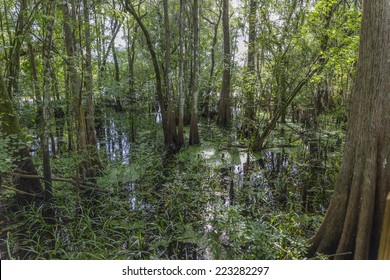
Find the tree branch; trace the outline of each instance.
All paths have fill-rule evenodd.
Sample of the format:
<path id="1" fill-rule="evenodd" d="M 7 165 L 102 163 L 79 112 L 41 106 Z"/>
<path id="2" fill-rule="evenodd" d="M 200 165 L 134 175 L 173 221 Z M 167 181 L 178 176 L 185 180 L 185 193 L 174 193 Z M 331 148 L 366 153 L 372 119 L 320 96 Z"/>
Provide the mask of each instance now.
<path id="1" fill-rule="evenodd" d="M 80 189 L 87 190 L 95 189 L 96 190 L 98 189 L 97 186 L 93 185 L 86 185 L 85 182 L 82 184 L 78 181 L 74 179 L 66 178 L 54 177 L 53 176 L 52 181 L 64 182 L 69 183 L 75 186 L 80 187 Z M 43 176 L 27 174 L 13 172 L 9 173 L 9 174 L 13 176 L 18 177 L 29 179 L 34 179 L 45 180 L 45 178 Z M 101 190 L 99 189 L 99 191 L 103 191 Z"/>

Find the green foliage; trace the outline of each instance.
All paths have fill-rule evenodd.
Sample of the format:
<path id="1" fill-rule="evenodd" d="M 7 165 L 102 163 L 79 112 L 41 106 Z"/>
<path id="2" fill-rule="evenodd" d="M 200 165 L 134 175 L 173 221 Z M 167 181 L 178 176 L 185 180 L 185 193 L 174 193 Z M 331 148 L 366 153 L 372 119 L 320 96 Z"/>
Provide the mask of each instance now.
<path id="1" fill-rule="evenodd" d="M 0 130 L 0 174 L 2 173 L 6 173 L 12 170 L 13 166 L 13 153 L 11 144 L 12 142 L 12 136 L 5 136 Z"/>
<path id="2" fill-rule="evenodd" d="M 244 58 L 249 1 L 243 1 L 244 6 L 232 9 L 231 27 L 232 49 L 235 56 L 232 71 L 232 102 L 235 114 L 232 128 L 220 129 L 213 121 L 199 118 L 203 145 L 187 148 L 185 144 L 179 153 L 170 156 L 164 148 L 161 123 L 156 123 L 156 96 L 153 69 L 145 39 L 133 18 L 118 5 L 100 1 L 93 7 L 94 19 L 90 21 L 93 40 L 93 77 L 96 120 L 101 129 L 98 135 L 100 156 L 106 168 L 100 177 L 91 179 L 98 190 L 81 190 L 67 182 L 53 182 L 54 198 L 52 203 L 56 216 L 56 225 L 48 224 L 45 220 L 43 208 L 32 206 L 12 214 L 4 241 L 8 250 L 8 258 L 69 259 L 304 259 L 307 240 L 319 226 L 333 190 L 334 181 L 340 165 L 346 114 L 345 109 L 351 90 L 359 38 L 360 12 L 354 1 L 282 1 L 257 1 L 256 30 L 256 73 L 249 74 Z M 220 1 L 203 1 L 200 40 L 200 109 L 208 98 L 210 112 L 215 113 L 221 87 L 223 56 L 221 22 L 217 30 L 214 67 L 214 75 L 210 76 L 212 43 L 220 9 Z M 31 41 L 38 51 L 45 32 L 45 17 L 42 9 L 30 9 L 35 37 L 23 39 L 18 86 L 12 96 L 23 133 L 39 135 L 37 116 L 38 94 L 35 90 L 29 55 L 25 55 L 25 41 Z M 58 10 L 51 63 L 53 96 L 50 106 L 51 121 L 50 132 L 55 139 L 58 128 L 67 128 L 64 137 L 75 136 L 75 126 L 56 122 L 53 109 L 60 103 L 70 120 L 74 118 L 72 104 L 74 97 L 69 95 L 69 71 L 63 49 L 63 18 Z M 249 125 L 260 131 L 290 97 L 294 97 L 294 108 L 286 107 L 286 123 L 276 125 L 268 140 L 269 149 L 254 156 L 247 148 L 255 136 L 255 130 L 246 136 L 242 128 L 249 123 L 244 112 L 249 105 L 256 109 L 256 120 Z M 136 8 L 152 38 L 160 68 L 164 71 L 164 30 L 161 24 L 161 3 L 142 0 Z M 15 167 L 18 151 L 33 142 L 33 137 L 6 135 L 0 131 L 0 175 L 9 174 Z M 78 178 L 79 169 L 86 156 L 83 152 L 68 151 L 64 148 L 59 155 L 52 155 L 51 166 L 54 177 Z M 172 1 L 170 8 L 172 44 L 172 73 L 174 100 L 177 105 L 179 63 L 177 14 L 179 1 Z M 184 79 L 188 114 L 191 101 L 189 94 L 192 62 L 191 11 L 189 7 L 186 16 Z M 0 55 L 8 69 L 10 48 L 17 22 L 12 13 L 5 13 L 4 23 L 8 30 L 1 33 L 5 46 L 0 46 Z M 123 26 L 114 43 L 119 66 L 119 82 L 116 78 L 110 43 L 115 20 Z M 84 22 L 72 22 L 80 54 L 85 53 Z M 33 157 L 38 172 L 42 174 L 41 153 L 34 151 Z M 35 55 L 40 85 L 43 70 L 41 55 Z M 81 55 L 76 58 L 78 70 L 85 70 L 84 59 Z M 118 99 L 126 112 L 113 112 Z M 306 81 L 307 73 L 316 68 L 321 69 Z M 322 89 L 326 91 L 327 102 L 318 97 Z M 302 82 L 303 86 L 295 98 L 294 89 Z M 322 112 L 315 112 L 320 104 L 325 108 Z M 134 64 L 128 62 L 130 56 L 134 54 Z M 81 86 L 82 97 L 85 89 L 82 81 Z M 305 124 L 305 117 L 309 118 L 310 125 Z M 14 77 L 4 77 L 7 83 Z M 134 86 L 134 91 L 130 90 L 130 80 Z"/>
<path id="3" fill-rule="evenodd" d="M 159 146 L 150 146 L 150 130 L 139 133 L 139 142 L 132 144 L 128 164 L 119 158 L 107 159 L 105 174 L 96 180 L 99 191 L 76 191 L 75 186 L 62 182 L 54 182 L 54 202 L 57 224 L 51 225 L 44 221 L 42 208 L 32 207 L 16 214 L 10 219 L 17 221 L 20 216 L 26 220 L 13 226 L 4 240 L 9 249 L 9 258 L 62 259 L 296 259 L 305 258 L 306 241 L 314 232 L 323 218 L 316 211 L 304 213 L 300 193 L 302 185 L 312 178 L 310 155 L 303 142 L 297 142 L 298 147 L 287 150 L 289 154 L 282 157 L 286 159 L 278 171 L 275 166 L 278 155 L 283 156 L 284 148 L 275 148 L 255 157 L 262 158 L 267 162 L 263 168 L 255 164 L 254 155 L 249 156 L 252 167 L 247 175 L 231 171 L 226 174 L 224 170 L 241 165 L 242 151 L 228 146 L 232 139 L 226 131 L 214 126 L 201 126 L 201 130 L 209 130 L 209 141 L 204 141 L 202 146 L 190 147 L 173 156 L 165 156 Z M 323 209 L 325 201 L 329 198 L 340 155 L 328 153 L 326 172 L 318 174 L 318 180 L 309 190 L 312 198 L 313 209 Z M 70 153 L 53 160 L 53 173 L 73 178 L 75 169 L 82 157 Z M 334 122 L 324 117 L 320 120 L 325 132 L 317 133 L 324 145 L 336 145 L 335 135 L 343 132 L 334 130 Z M 294 131 L 285 126 L 284 135 L 276 133 L 273 137 L 280 139 L 274 143 L 286 143 Z M 230 200 L 226 178 L 233 181 L 235 198 Z M 277 198 L 286 193 L 287 200 L 281 204 Z M 326 196 L 322 195 L 322 184 L 326 185 Z M 295 130 L 303 129 L 298 125 L 294 125 Z M 224 152 L 224 161 L 220 160 Z"/>
<path id="4" fill-rule="evenodd" d="M 0 173 L 8 173 L 12 171 L 16 168 L 16 162 L 25 159 L 20 157 L 19 152 L 22 148 L 23 150 L 26 146 L 26 141 L 28 144 L 28 136 L 26 136 L 22 139 L 17 135 L 6 135 L 0 130 Z"/>
<path id="5" fill-rule="evenodd" d="M 270 259 L 274 258 L 274 246 L 270 238 L 271 234 L 270 228 L 267 224 L 257 220 L 250 219 L 241 214 L 239 210 L 235 207 L 225 206 L 227 207 L 221 206 L 215 209 L 217 211 L 210 222 L 210 243 L 213 254 L 213 258 L 218 259 Z"/>

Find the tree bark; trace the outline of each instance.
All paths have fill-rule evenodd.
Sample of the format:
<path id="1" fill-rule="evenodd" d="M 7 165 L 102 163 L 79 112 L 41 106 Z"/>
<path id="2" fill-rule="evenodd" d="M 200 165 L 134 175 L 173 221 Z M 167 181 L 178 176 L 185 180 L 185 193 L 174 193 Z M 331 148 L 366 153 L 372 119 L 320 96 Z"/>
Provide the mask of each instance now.
<path id="1" fill-rule="evenodd" d="M 254 97 L 256 93 L 256 78 L 255 67 L 256 45 L 256 31 L 257 13 L 256 15 L 257 7 L 257 0 L 250 0 L 249 7 L 250 8 L 249 13 L 249 30 L 248 47 L 248 51 L 247 56 L 248 54 L 247 69 L 248 73 L 247 77 L 248 81 L 248 88 L 245 97 L 246 101 L 245 108 L 245 115 L 246 119 L 250 124 L 254 122 L 256 114 L 255 106 Z"/>
<path id="2" fill-rule="evenodd" d="M 135 90 L 134 85 L 135 78 L 134 77 L 134 73 L 135 51 L 135 43 L 137 36 L 138 30 L 138 26 L 132 29 L 129 23 L 129 20 L 127 20 L 127 24 L 125 33 L 127 30 L 127 48 L 128 70 L 128 82 L 129 86 L 128 95 L 129 99 L 133 101 L 134 97 Z M 131 36 L 131 31 L 133 31 L 133 36 Z M 131 40 L 129 39 L 132 38 Z"/>
<path id="3" fill-rule="evenodd" d="M 169 11 L 168 0 L 163 0 L 164 14 L 165 39 L 165 74 L 166 96 L 166 102 L 167 118 L 169 135 L 171 135 L 174 145 L 171 149 L 175 150 L 179 148 L 178 146 L 178 142 L 176 128 L 175 115 L 173 103 L 172 79 L 171 62 L 171 52 L 170 48 L 171 42 L 171 34 L 169 20 Z M 160 107 L 161 111 L 166 109 L 164 107 Z"/>
<path id="4" fill-rule="evenodd" d="M 229 0 L 223 0 L 223 12 L 222 16 L 223 26 L 223 48 L 224 52 L 223 61 L 223 73 L 222 88 L 220 96 L 219 103 L 218 121 L 219 125 L 224 126 L 229 125 L 231 120 L 230 87 L 231 74 L 230 71 L 231 60 L 230 43 L 229 18 Z"/>
<path id="5" fill-rule="evenodd" d="M 115 46 L 114 44 L 112 47 L 112 52 L 114 64 L 115 74 L 114 76 L 117 87 L 120 83 L 120 72 L 118 58 Z M 121 94 L 119 91 L 117 91 L 115 97 L 115 109 L 118 113 L 119 112 L 123 111 L 123 108 L 121 102 L 120 96 L 118 96 L 118 93 Z"/>
<path id="6" fill-rule="evenodd" d="M 41 107 L 40 102 L 42 101 L 41 94 L 41 87 L 40 89 L 38 74 L 36 65 L 35 52 L 31 42 L 28 42 L 27 47 L 28 47 L 29 59 L 31 70 L 31 74 L 33 81 L 33 87 L 35 99 L 35 103 L 36 103 L 38 108 L 37 115 L 37 116 L 38 121 L 41 117 L 41 113 L 39 108 Z"/>
<path id="7" fill-rule="evenodd" d="M 18 15 L 14 34 L 11 43 L 12 47 L 9 55 L 10 57 L 7 69 L 7 77 L 8 81 L 7 86 L 8 93 L 11 97 L 14 93 L 18 92 L 19 79 L 20 67 L 20 53 L 25 36 L 26 31 L 29 30 L 28 15 L 27 16 L 28 6 L 28 0 L 20 0 L 20 9 Z"/>
<path id="8" fill-rule="evenodd" d="M 36 62 L 34 49 L 30 41 L 27 44 L 29 56 L 29 60 L 31 69 L 31 74 L 33 81 L 33 87 L 35 99 L 35 102 L 37 109 L 35 124 L 37 129 L 42 132 L 41 135 L 41 144 L 43 149 L 41 150 L 44 150 L 44 146 L 43 148 L 44 142 L 44 132 L 43 105 L 42 101 L 40 83 L 36 66 Z"/>
<path id="9" fill-rule="evenodd" d="M 50 99 L 52 94 L 51 85 L 51 63 L 50 63 L 52 44 L 52 36 L 54 28 L 56 4 L 54 0 L 50 0 L 47 4 L 46 9 L 46 13 L 48 17 L 46 24 L 47 27 L 46 31 L 46 35 L 44 40 L 43 55 L 43 70 L 44 74 L 43 87 L 44 90 L 43 95 L 43 122 L 42 129 L 43 127 L 42 136 L 42 144 L 41 142 L 43 157 L 43 165 L 45 193 L 45 202 L 49 203 L 53 198 L 50 160 L 49 143 L 50 117 L 49 113 Z"/>
<path id="10" fill-rule="evenodd" d="M 79 167 L 79 174 L 82 180 L 87 178 L 91 179 L 96 176 L 96 171 L 99 162 L 97 159 L 97 150 L 91 151 L 97 146 L 91 146 L 90 151 L 87 146 L 87 131 L 85 113 L 83 102 L 82 87 L 82 82 L 80 62 L 81 55 L 77 51 L 77 44 L 75 34 L 75 28 L 72 26 L 77 22 L 78 18 L 75 5 L 72 6 L 72 10 L 71 12 L 66 1 L 61 3 L 61 7 L 63 15 L 63 27 L 64 31 L 65 47 L 67 54 L 67 72 L 69 84 L 70 97 L 72 104 L 73 122 L 76 129 L 77 149 L 78 151 L 83 153 L 83 159 Z"/>
<path id="11" fill-rule="evenodd" d="M 65 45 L 68 58 L 67 63 L 67 72 L 69 76 L 69 81 L 70 85 L 69 89 L 71 93 L 70 96 L 72 101 L 73 113 L 74 123 L 75 121 L 77 144 L 79 150 L 85 150 L 87 142 L 86 141 L 86 130 L 84 114 L 84 110 L 82 104 L 80 70 L 79 72 L 78 58 L 76 54 L 75 47 L 75 41 L 74 34 L 72 28 L 71 21 L 77 20 L 70 14 L 69 9 L 67 2 L 63 2 L 61 5 L 62 10 L 64 19 L 63 18 L 63 22 Z"/>
<path id="12" fill-rule="evenodd" d="M 390 154 L 390 104 L 389 99 L 390 77 L 390 2 L 386 0 L 363 1 L 363 10 L 361 34 L 355 86 L 353 91 L 345 151 L 342 164 L 328 211 L 322 224 L 315 236 L 311 240 L 309 255 L 319 252 L 327 254 L 335 254 L 335 259 L 375 259 L 377 256 L 386 196 L 390 189 L 390 166 L 389 162 Z"/>
<path id="13" fill-rule="evenodd" d="M 96 146 L 97 142 L 95 126 L 95 122 L 93 96 L 93 86 L 92 63 L 92 50 L 91 45 L 90 22 L 89 24 L 90 16 L 90 9 L 89 5 L 88 0 L 83 0 L 83 4 L 84 8 L 83 10 L 84 22 L 85 50 L 85 71 L 84 78 L 86 101 L 86 123 L 87 141 L 87 145 Z"/>
<path id="14" fill-rule="evenodd" d="M 90 32 L 90 8 L 88 0 L 83 0 L 83 17 L 84 25 L 85 59 L 84 84 L 85 88 L 85 95 L 86 103 L 85 118 L 86 140 L 86 146 L 88 153 L 88 160 L 87 167 L 88 165 L 87 176 L 88 178 L 92 178 L 96 176 L 103 167 L 99 157 L 99 153 L 97 147 L 97 141 L 95 121 L 95 114 L 93 96 L 93 80 L 92 51 L 91 42 L 92 40 Z"/>
<path id="15" fill-rule="evenodd" d="M 179 53 L 180 51 L 179 58 L 179 114 L 178 137 L 178 145 L 181 146 L 184 144 L 184 103 L 185 99 L 184 84 L 184 44 L 183 40 L 184 32 L 184 23 L 185 21 L 184 16 L 185 0 L 180 0 L 180 4 L 179 27 Z"/>
<path id="16" fill-rule="evenodd" d="M 208 118 L 210 118 L 210 100 L 212 95 L 215 91 L 215 83 L 214 85 L 215 79 L 215 50 L 218 40 L 218 32 L 221 19 L 222 15 L 222 0 L 218 2 L 219 7 L 218 12 L 218 17 L 216 22 L 214 22 L 205 18 L 207 22 L 214 26 L 213 38 L 210 53 L 211 53 L 210 58 L 211 56 L 210 76 L 208 82 L 208 87 L 206 93 L 206 95 L 201 105 L 202 107 L 202 114 Z"/>
<path id="17" fill-rule="evenodd" d="M 199 54 L 198 56 L 199 48 L 199 26 L 198 19 L 199 17 L 198 0 L 194 0 L 193 5 L 193 34 L 194 38 L 193 57 L 193 72 L 192 91 L 193 97 L 192 104 L 191 117 L 190 130 L 189 145 L 195 145 L 200 144 L 200 140 L 198 126 L 198 116 L 197 112 L 198 100 L 198 93 L 199 71 Z"/>

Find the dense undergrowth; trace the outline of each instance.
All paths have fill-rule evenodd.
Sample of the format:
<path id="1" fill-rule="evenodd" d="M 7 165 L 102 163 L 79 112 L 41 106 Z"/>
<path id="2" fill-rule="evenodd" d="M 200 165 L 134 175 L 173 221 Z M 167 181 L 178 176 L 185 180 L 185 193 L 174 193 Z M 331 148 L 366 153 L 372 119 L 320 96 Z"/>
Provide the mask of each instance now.
<path id="1" fill-rule="evenodd" d="M 187 147 L 175 155 L 167 156 L 159 142 L 161 131 L 153 119 L 144 123 L 133 142 L 127 141 L 131 138 L 127 129 L 118 133 L 115 127 L 130 127 L 120 118 L 114 117 L 106 128 L 111 130 L 109 140 L 106 132 L 100 140 L 100 151 L 105 167 L 103 175 L 96 178 L 95 189 L 81 190 L 66 182 L 55 182 L 53 206 L 56 219 L 55 223 L 47 223 L 43 216 L 43 209 L 32 206 L 21 210 L 8 210 L 8 222 L 2 230 L 2 258 L 17 259 L 232 259 L 304 259 L 309 239 L 320 224 L 328 203 L 340 160 L 342 131 L 338 131 L 331 119 L 324 117 L 315 133 L 308 135 L 304 128 L 295 124 L 280 126 L 271 137 L 270 148 L 259 154 L 251 154 L 246 147 L 249 141 L 234 131 L 221 130 L 212 123 L 200 125 L 204 144 L 196 147 Z M 53 175 L 70 178 L 74 177 L 79 156 L 72 153 L 64 153 L 52 161 Z"/>

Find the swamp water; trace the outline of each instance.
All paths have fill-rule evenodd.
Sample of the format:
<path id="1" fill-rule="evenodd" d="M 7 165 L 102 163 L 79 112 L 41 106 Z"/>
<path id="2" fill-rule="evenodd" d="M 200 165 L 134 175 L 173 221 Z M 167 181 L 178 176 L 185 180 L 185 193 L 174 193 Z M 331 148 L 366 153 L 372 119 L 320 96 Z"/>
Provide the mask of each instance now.
<path id="1" fill-rule="evenodd" d="M 337 153 L 330 152 L 330 144 L 322 139 L 307 139 L 298 146 L 293 147 L 269 149 L 257 154 L 252 153 L 234 137 L 230 137 L 229 144 L 204 140 L 200 147 L 188 148 L 185 152 L 185 161 L 174 159 L 166 159 L 160 156 L 157 160 L 161 166 L 154 170 L 155 179 L 146 185 L 142 174 L 146 171 L 141 167 L 137 169 L 129 159 L 133 156 L 131 151 L 119 157 L 119 161 L 124 165 L 128 165 L 135 180 L 120 183 L 119 192 L 128 199 L 129 210 L 140 214 L 143 219 L 152 214 L 167 220 L 153 234 L 153 238 L 159 239 L 165 246 L 161 246 L 153 253 L 170 258 L 196 259 L 235 258 L 241 249 L 250 254 L 256 240 L 241 240 L 256 235 L 257 224 L 272 222 L 272 213 L 279 215 L 293 212 L 299 214 L 320 216 L 324 214 L 331 194 L 339 158 Z M 105 135 L 103 142 L 112 144 L 106 146 L 111 159 L 116 160 L 111 156 L 122 147 L 138 146 L 125 141 L 131 137 L 121 136 L 115 129 L 115 125 L 110 125 L 111 132 Z M 309 229 L 306 233 L 299 230 L 303 236 L 308 237 L 315 231 L 314 222 L 310 225 L 304 225 Z M 150 132 L 150 136 L 145 137 L 150 145 L 156 138 L 156 132 Z M 247 237 L 239 236 L 239 231 L 251 231 Z M 243 217 L 248 218 L 250 222 L 239 220 Z M 191 172 L 185 168 L 185 164 L 190 166 Z M 203 130 L 211 128 L 200 126 Z"/>
<path id="2" fill-rule="evenodd" d="M 329 201 L 340 158 L 336 147 L 329 142 L 315 137 L 301 141 L 293 147 L 269 149 L 257 154 L 252 153 L 234 137 L 207 137 L 199 147 L 188 147 L 173 157 L 164 157 L 160 148 L 161 130 L 157 113 L 149 116 L 135 132 L 127 115 L 106 114 L 98 132 L 99 150 L 107 165 L 106 174 L 101 178 L 97 178 L 96 184 L 104 190 L 82 208 L 75 212 L 77 198 L 71 190 L 57 195 L 59 223 L 53 237 L 57 247 L 52 255 L 59 258 L 146 259 L 154 258 L 173 259 L 226 259 L 297 258 L 304 250 L 304 242 L 316 229 Z M 204 136 L 214 129 L 216 135 L 221 135 L 217 127 L 199 126 Z M 40 257 L 49 258 L 46 251 Z"/>

